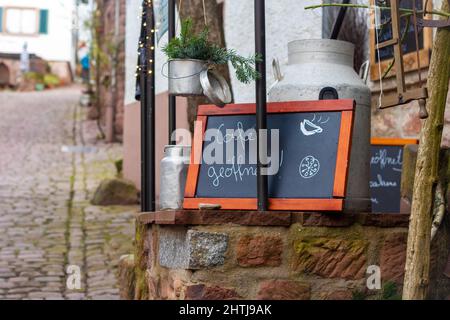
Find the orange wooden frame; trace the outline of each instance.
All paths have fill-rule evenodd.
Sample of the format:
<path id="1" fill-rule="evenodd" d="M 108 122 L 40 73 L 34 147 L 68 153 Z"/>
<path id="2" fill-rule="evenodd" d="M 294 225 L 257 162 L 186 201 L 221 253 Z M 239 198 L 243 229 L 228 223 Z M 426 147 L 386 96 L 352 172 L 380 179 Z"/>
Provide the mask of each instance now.
<path id="1" fill-rule="evenodd" d="M 417 139 L 413 139 L 393 138 L 383 138 L 375 137 L 371 139 L 371 145 L 378 145 L 393 146 L 397 146 L 413 144 L 419 144 L 419 140 Z"/>
<path id="2" fill-rule="evenodd" d="M 379 65 L 381 62 L 381 73 L 382 75 L 392 62 L 393 58 L 379 61 L 378 63 L 376 60 L 375 45 L 375 30 L 372 26 L 370 29 L 370 78 L 373 82 L 380 79 L 379 70 Z M 423 28 L 423 48 L 419 50 L 420 65 L 422 69 L 427 68 L 430 62 L 430 53 L 432 48 L 433 28 Z M 403 55 L 404 65 L 404 71 L 407 72 L 415 71 L 418 69 L 418 65 L 416 51 L 411 52 Z M 386 78 L 389 78 L 395 75 L 395 63 L 392 69 L 391 69 Z M 432 0 L 428 0 L 427 9 L 429 11 L 433 10 L 433 5 Z M 374 26 L 374 17 L 372 14 L 371 21 L 371 25 Z M 370 0 L 370 5 L 374 5 L 374 0 Z M 424 6 L 427 0 L 423 0 L 423 4 Z"/>
<path id="3" fill-rule="evenodd" d="M 333 198 L 327 199 L 297 199 L 273 198 L 269 199 L 269 210 L 310 211 L 343 211 L 346 190 L 354 116 L 355 101 L 348 99 L 340 100 L 303 101 L 295 102 L 285 102 L 267 103 L 267 113 L 292 113 L 315 112 L 334 112 L 338 111 L 342 112 L 333 192 Z M 219 108 L 213 105 L 204 105 L 199 107 L 197 121 L 194 131 L 194 137 L 192 145 L 191 163 L 188 171 L 183 209 L 198 209 L 200 203 L 219 204 L 223 210 L 257 210 L 257 198 L 196 198 L 196 193 L 200 168 L 200 162 L 203 145 L 203 140 L 207 125 L 208 116 L 219 115 L 239 115 L 256 114 L 256 104 L 230 104 L 223 108 Z"/>

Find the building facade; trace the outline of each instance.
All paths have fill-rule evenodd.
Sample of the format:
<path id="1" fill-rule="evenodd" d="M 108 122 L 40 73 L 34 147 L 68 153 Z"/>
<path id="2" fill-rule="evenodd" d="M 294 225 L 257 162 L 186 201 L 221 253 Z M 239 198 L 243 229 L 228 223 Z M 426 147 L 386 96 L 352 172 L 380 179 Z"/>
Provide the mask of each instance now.
<path id="1" fill-rule="evenodd" d="M 0 54 L 3 54 L 2 63 L 3 71 L 7 70 L 11 80 L 9 85 L 15 85 L 16 73 L 17 73 L 16 62 L 25 45 L 29 54 L 49 62 L 53 72 L 59 75 L 63 82 L 71 80 L 71 71 L 75 65 L 76 36 L 77 28 L 74 28 L 76 11 L 76 1 L 63 1 L 43 0 L 39 1 L 27 0 L 0 0 Z"/>
<path id="2" fill-rule="evenodd" d="M 63 1 L 43 0 L 39 1 L 27 0 L 0 0 L 0 51 L 3 53 L 20 53 L 25 42 L 28 44 L 28 51 L 46 60 L 53 61 L 65 61 L 74 62 L 73 32 L 73 28 L 75 8 L 75 1 Z"/>

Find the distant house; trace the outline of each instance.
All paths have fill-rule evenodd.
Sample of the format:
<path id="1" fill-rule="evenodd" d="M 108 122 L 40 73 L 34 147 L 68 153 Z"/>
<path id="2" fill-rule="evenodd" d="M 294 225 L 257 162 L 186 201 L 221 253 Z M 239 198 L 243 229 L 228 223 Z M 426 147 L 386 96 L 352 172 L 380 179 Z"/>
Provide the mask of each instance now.
<path id="1" fill-rule="evenodd" d="M 62 1 L 50 0 L 0 0 L 0 73 L 0 80 L 5 81 L 7 71 L 10 85 L 14 85 L 17 77 L 17 60 L 22 52 L 23 44 L 27 42 L 29 54 L 49 62 L 53 73 L 58 74 L 63 81 L 71 81 L 71 71 L 75 64 L 75 53 L 76 44 L 74 27 L 76 8 L 76 0 L 66 0 Z"/>

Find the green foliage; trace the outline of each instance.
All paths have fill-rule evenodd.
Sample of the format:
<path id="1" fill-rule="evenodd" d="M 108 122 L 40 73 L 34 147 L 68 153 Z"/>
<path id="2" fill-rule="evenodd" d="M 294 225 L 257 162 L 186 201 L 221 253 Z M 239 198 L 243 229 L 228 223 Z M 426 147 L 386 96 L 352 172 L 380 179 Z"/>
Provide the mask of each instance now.
<path id="1" fill-rule="evenodd" d="M 54 87 L 59 85 L 60 84 L 60 80 L 58 76 L 53 74 L 45 74 L 43 78 L 43 82 L 46 87 Z"/>
<path id="2" fill-rule="evenodd" d="M 50 73 L 42 74 L 44 73 L 32 72 L 29 72 L 25 73 L 24 77 L 26 81 L 32 81 L 37 84 L 41 84 L 45 86 L 46 87 L 54 87 L 59 85 L 60 84 L 60 80 L 58 76 Z"/>
<path id="3" fill-rule="evenodd" d="M 384 284 L 382 289 L 381 300 L 401 300 L 401 297 L 399 293 L 398 292 L 397 284 L 393 282 L 389 281 Z"/>
<path id="4" fill-rule="evenodd" d="M 367 298 L 367 294 L 364 292 L 359 290 L 356 290 L 352 291 L 352 300 L 365 300 Z"/>
<path id="5" fill-rule="evenodd" d="M 24 74 L 25 81 L 26 80 L 33 81 L 37 83 L 43 83 L 44 81 L 44 75 L 40 73 L 34 72 L 28 72 Z"/>
<path id="6" fill-rule="evenodd" d="M 182 22 L 180 36 L 173 39 L 162 49 L 169 59 L 195 59 L 207 61 L 211 65 L 227 64 L 229 61 L 235 70 L 238 80 L 244 83 L 248 83 L 259 78 L 259 74 L 255 69 L 255 63 L 261 61 L 261 56 L 256 56 L 244 57 L 240 55 L 234 50 L 229 50 L 220 47 L 208 41 L 208 36 L 209 32 L 208 28 L 204 28 L 199 34 L 193 34 L 193 23 L 191 19 L 187 19 Z"/>
<path id="7" fill-rule="evenodd" d="M 119 176 L 122 174 L 123 168 L 123 159 L 119 159 L 114 162 L 116 169 L 118 177 Z"/>
<path id="8" fill-rule="evenodd" d="M 369 294 L 366 292 L 359 290 L 354 290 L 352 293 L 352 299 L 355 300 L 402 300 L 401 296 L 398 291 L 398 287 L 396 283 L 391 281 L 386 281 L 383 285 L 381 289 L 375 294 Z"/>

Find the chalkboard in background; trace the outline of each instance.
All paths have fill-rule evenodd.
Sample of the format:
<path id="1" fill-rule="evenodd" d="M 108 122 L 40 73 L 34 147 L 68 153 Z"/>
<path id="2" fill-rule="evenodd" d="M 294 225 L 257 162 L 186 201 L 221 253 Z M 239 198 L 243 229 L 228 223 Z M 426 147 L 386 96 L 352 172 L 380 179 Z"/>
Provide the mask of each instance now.
<path id="1" fill-rule="evenodd" d="M 371 149 L 371 161 L 370 166 L 371 170 L 370 189 L 372 204 L 372 212 L 377 213 L 400 213 L 401 187 L 401 180 L 403 157 L 403 150 L 405 145 L 410 144 L 416 144 L 419 142 L 414 139 L 399 139 L 377 138 L 373 138 Z"/>
<path id="2" fill-rule="evenodd" d="M 278 129 L 280 142 L 280 165 L 277 174 L 269 177 L 269 210 L 297 210 L 342 211 L 345 194 L 354 105 L 354 100 L 324 100 L 320 101 L 268 103 L 268 120 L 269 138 L 271 130 Z M 204 160 L 201 165 L 191 164 L 189 170 L 184 205 L 184 209 L 197 209 L 200 203 L 219 204 L 224 209 L 256 210 L 256 165 L 249 162 L 250 141 L 256 142 L 256 131 L 251 135 L 245 135 L 248 129 L 256 129 L 255 104 L 229 105 L 222 109 L 212 106 L 203 106 L 199 108 L 197 121 L 202 122 L 202 126 L 198 127 L 194 137 L 192 158 L 206 150 L 221 150 L 221 164 L 207 164 Z M 241 164 L 236 163 L 239 146 L 244 146 L 246 151 L 245 161 Z M 211 137 L 204 134 L 207 129 L 217 129 L 226 139 Z M 233 153 L 227 154 L 231 143 Z M 269 157 L 273 154 L 269 144 Z M 235 132 L 234 136 L 230 136 L 228 132 Z"/>

